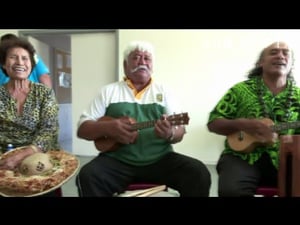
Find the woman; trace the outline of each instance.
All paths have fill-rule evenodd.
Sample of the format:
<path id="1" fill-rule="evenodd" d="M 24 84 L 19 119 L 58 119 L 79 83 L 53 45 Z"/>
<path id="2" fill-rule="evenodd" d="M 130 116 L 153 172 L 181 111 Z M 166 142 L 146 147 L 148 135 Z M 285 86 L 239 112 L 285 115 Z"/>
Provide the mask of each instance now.
<path id="1" fill-rule="evenodd" d="M 52 83 L 51 78 L 49 74 L 50 73 L 49 69 L 45 64 L 41 57 L 39 55 L 35 54 L 35 66 L 31 67 L 33 68 L 29 76 L 28 75 L 28 79 L 34 82 L 41 83 L 51 88 L 52 88 Z M 2 43 L 8 40 L 14 40 L 18 39 L 18 35 L 17 37 L 16 35 L 11 33 L 6 33 L 8 34 L 5 34 L 0 37 L 1 43 Z M 0 69 L 0 85 L 7 83 L 10 78 L 6 75 L 4 73 L 1 67 Z"/>
<path id="2" fill-rule="evenodd" d="M 5 74 L 10 77 L 9 82 L 0 87 L 0 149 L 3 154 L 10 143 L 15 147 L 26 146 L 23 151 L 16 155 L 0 161 L 0 169 L 5 169 L 12 170 L 16 168 L 24 158 L 37 152 L 46 152 L 52 149 L 59 149 L 58 138 L 59 127 L 58 120 L 58 112 L 59 108 L 55 96 L 54 91 L 44 85 L 38 83 L 34 83 L 27 79 L 35 65 L 34 55 L 35 51 L 32 45 L 24 39 L 16 39 L 18 40 L 7 41 L 0 46 L 0 64 Z"/>

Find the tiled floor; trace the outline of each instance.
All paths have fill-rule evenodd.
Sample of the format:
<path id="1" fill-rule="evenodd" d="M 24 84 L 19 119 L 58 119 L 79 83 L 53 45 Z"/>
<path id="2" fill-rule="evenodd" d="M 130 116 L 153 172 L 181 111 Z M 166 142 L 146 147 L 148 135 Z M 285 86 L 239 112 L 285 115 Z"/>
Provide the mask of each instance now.
<path id="1" fill-rule="evenodd" d="M 75 179 L 76 175 L 74 175 L 71 179 L 62 186 L 63 194 L 64 197 L 78 197 L 77 187 L 76 187 L 75 183 Z M 212 197 L 216 197 L 217 195 L 217 174 L 214 165 L 207 165 L 207 166 L 210 171 L 212 179 L 212 184 L 210 192 L 210 196 Z M 92 157 L 78 156 L 80 163 L 81 166 L 88 162 L 92 159 Z"/>
<path id="2" fill-rule="evenodd" d="M 76 188 L 75 179 L 77 174 L 80 168 L 79 168 L 76 174 L 68 181 L 62 186 L 63 196 L 66 197 L 78 197 L 77 186 Z M 77 156 L 79 159 L 80 163 L 80 167 L 82 167 L 85 163 L 89 162 L 92 158 L 93 157 Z"/>

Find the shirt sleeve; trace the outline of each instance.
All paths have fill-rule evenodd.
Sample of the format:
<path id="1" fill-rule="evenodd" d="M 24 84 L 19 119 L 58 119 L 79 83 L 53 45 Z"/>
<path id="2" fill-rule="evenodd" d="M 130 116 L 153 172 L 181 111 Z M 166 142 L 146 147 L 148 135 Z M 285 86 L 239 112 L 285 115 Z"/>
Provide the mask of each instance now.
<path id="1" fill-rule="evenodd" d="M 109 96 L 106 91 L 106 87 L 99 89 L 97 94 L 90 104 L 88 108 L 82 112 L 77 125 L 78 127 L 84 122 L 88 120 L 93 120 L 95 121 L 101 117 L 104 116 L 106 108 L 106 103 L 108 98 L 105 96 Z"/>
<path id="2" fill-rule="evenodd" d="M 42 59 L 38 54 L 37 56 L 37 60 L 36 64 L 31 73 L 32 74 L 30 74 L 28 79 L 34 82 L 39 82 L 39 78 L 44 74 L 50 74 L 50 70 L 49 69 L 46 65 Z"/>
<path id="3" fill-rule="evenodd" d="M 8 82 L 9 81 L 9 77 L 5 75 L 3 70 L 2 69 L 1 67 L 0 69 L 0 85 L 2 85 Z"/>

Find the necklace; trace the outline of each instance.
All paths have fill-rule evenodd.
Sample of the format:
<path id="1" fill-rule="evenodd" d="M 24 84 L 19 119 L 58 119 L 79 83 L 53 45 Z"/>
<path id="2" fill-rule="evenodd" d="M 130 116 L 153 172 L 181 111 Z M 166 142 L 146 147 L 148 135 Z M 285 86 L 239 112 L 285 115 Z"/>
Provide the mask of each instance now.
<path id="1" fill-rule="evenodd" d="M 276 119 L 281 122 L 287 122 L 289 119 L 291 114 L 290 109 L 293 103 L 292 101 L 293 99 L 293 87 L 294 81 L 291 77 L 289 80 L 291 82 L 287 82 L 288 84 L 287 83 L 288 92 L 286 100 L 282 105 L 280 109 L 283 111 L 283 115 L 275 115 L 276 108 L 272 110 L 268 110 L 268 108 L 263 98 L 264 94 L 264 87 L 262 78 L 258 77 L 257 80 L 257 90 L 258 100 L 262 110 L 263 117 L 272 119 L 273 121 Z"/>

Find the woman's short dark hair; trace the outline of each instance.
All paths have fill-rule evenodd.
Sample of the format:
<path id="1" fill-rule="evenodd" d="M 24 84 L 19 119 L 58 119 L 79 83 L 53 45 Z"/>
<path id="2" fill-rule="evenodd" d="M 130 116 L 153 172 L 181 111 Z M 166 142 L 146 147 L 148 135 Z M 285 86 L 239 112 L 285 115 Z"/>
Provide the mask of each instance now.
<path id="1" fill-rule="evenodd" d="M 34 58 L 36 52 L 33 46 L 30 42 L 23 38 L 18 38 L 16 39 L 6 39 L 6 40 L 1 42 L 0 47 L 0 64 L 2 68 L 5 75 L 8 76 L 8 75 L 3 66 L 5 64 L 7 56 L 9 50 L 13 48 L 22 48 L 28 51 L 32 67 L 31 70 L 35 67 L 36 63 L 35 59 Z"/>
<path id="2" fill-rule="evenodd" d="M 2 41 L 10 40 L 13 40 L 18 39 L 18 36 L 12 33 L 8 33 L 3 35 L 2 35 L 0 39 L 2 43 Z"/>

